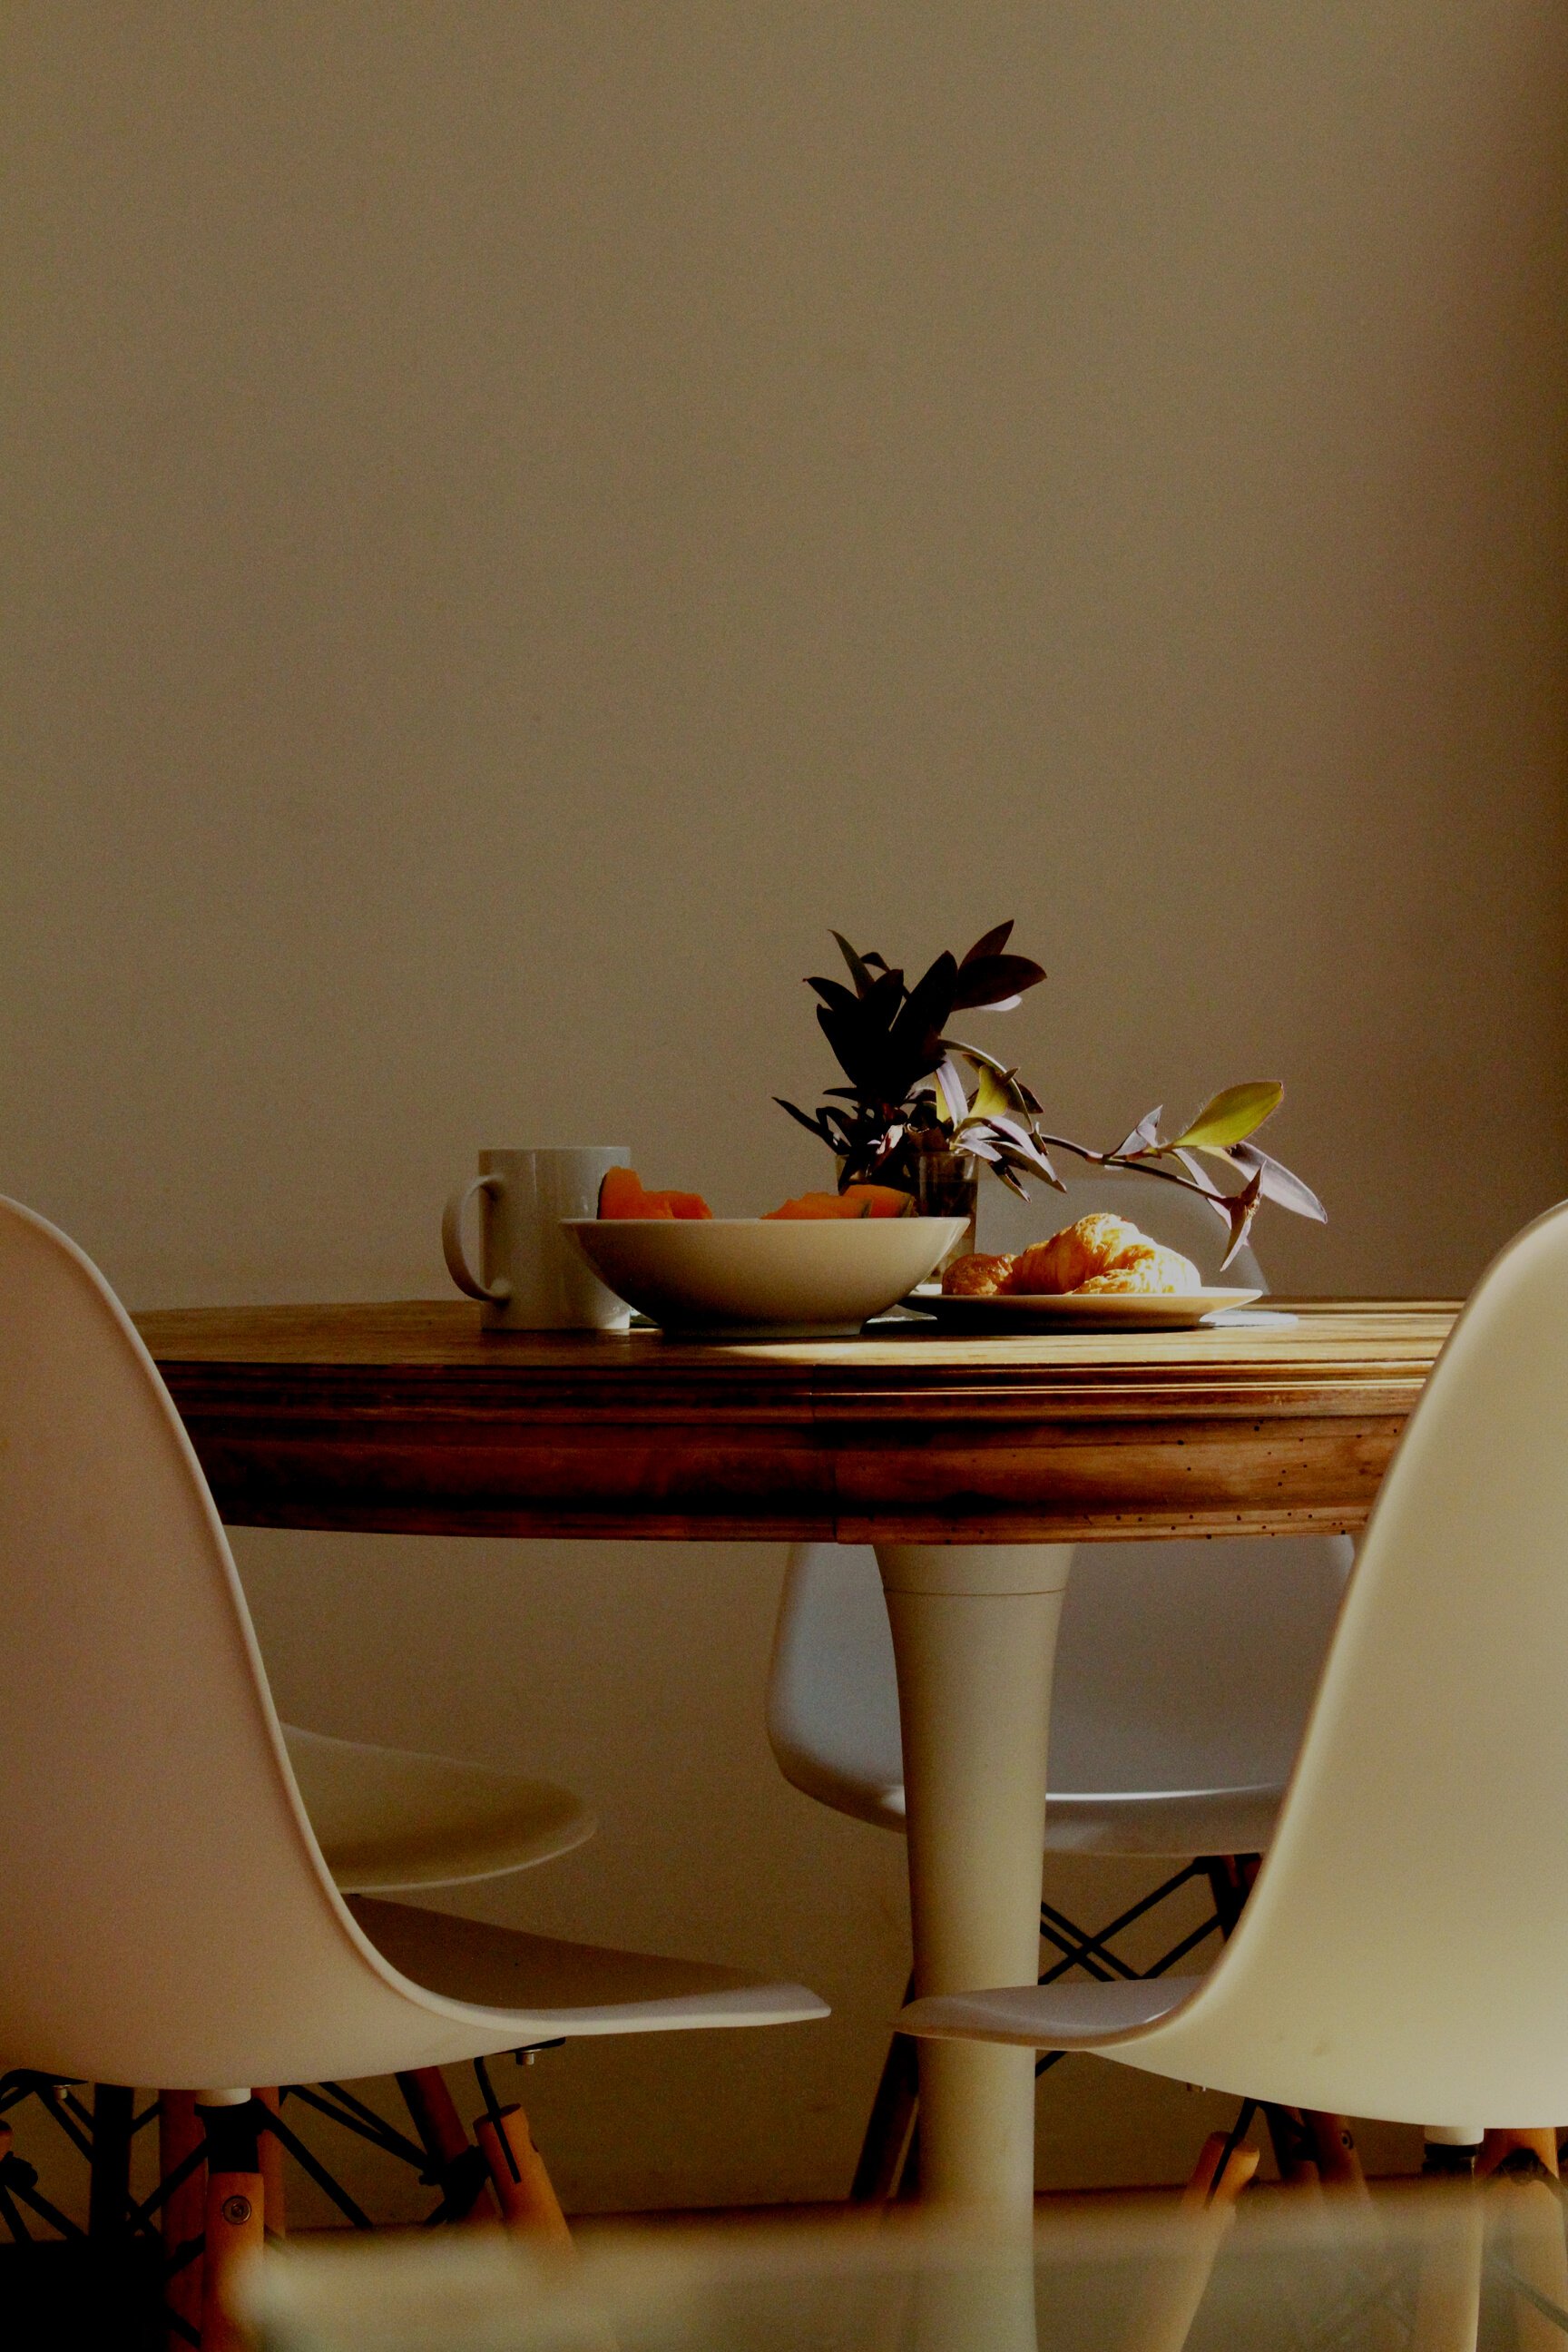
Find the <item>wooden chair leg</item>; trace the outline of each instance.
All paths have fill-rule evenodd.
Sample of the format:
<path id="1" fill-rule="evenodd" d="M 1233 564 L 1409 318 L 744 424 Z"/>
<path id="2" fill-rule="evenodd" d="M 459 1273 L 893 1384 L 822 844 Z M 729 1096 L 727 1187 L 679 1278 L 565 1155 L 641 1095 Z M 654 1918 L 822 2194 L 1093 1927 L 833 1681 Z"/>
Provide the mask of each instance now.
<path id="1" fill-rule="evenodd" d="M 1265 2102 L 1261 2109 L 1268 2128 L 1281 2184 L 1300 2189 L 1316 2188 L 1321 2179 L 1315 2150 L 1315 2140 L 1308 2120 L 1300 2110 Z"/>
<path id="2" fill-rule="evenodd" d="M 258 2145 L 259 2167 L 264 2185 L 264 2212 L 267 2237 L 279 2240 L 287 2235 L 287 2220 L 283 2162 L 284 2151 L 280 2141 L 270 2133 L 261 2133 Z M 254 2096 L 269 2114 L 279 2114 L 279 2094 L 277 2085 L 258 2089 Z"/>
<path id="3" fill-rule="evenodd" d="M 1492 2178 L 1488 2216 L 1497 2251 L 1514 2275 L 1513 2308 L 1518 2352 L 1561 2352 L 1564 2330 L 1549 2314 L 1568 2312 L 1568 2245 L 1565 2242 L 1563 2206 L 1554 2185 L 1560 2174 L 1554 2129 L 1491 2129 L 1485 2134 L 1476 2168 L 1479 2179 Z"/>
<path id="4" fill-rule="evenodd" d="M 571 2232 L 521 2106 L 514 2104 L 476 2121 L 475 2137 L 489 2166 L 491 2184 L 507 2229 L 532 2238 L 570 2246 Z"/>
<path id="5" fill-rule="evenodd" d="M 1363 2195 L 1367 2193 L 1364 2176 L 1349 2122 L 1344 2116 L 1308 2110 L 1303 2112 L 1303 2122 L 1309 2136 L 1319 2178 L 1324 2186 L 1352 2189 Z"/>
<path id="6" fill-rule="evenodd" d="M 205 2162 L 200 2162 L 165 2200 L 159 2214 L 165 2270 L 164 2301 L 170 2312 L 193 2331 L 199 2331 L 201 2322 L 203 2259 L 201 2242 L 205 2221 L 206 2178 Z M 163 2091 L 159 2095 L 159 2179 L 166 2180 L 202 2147 L 204 2132 L 193 2092 Z M 173 2327 L 168 2332 L 169 2352 L 184 2352 L 186 2339 Z"/>
<path id="7" fill-rule="evenodd" d="M 1485 2178 L 1498 2171 L 1510 2158 L 1521 2155 L 1533 2156 L 1552 2179 L 1560 2175 L 1556 2131 L 1552 2127 L 1492 2129 L 1486 2131 L 1475 2166 L 1476 2178 Z"/>
<path id="8" fill-rule="evenodd" d="M 1477 2352 L 1484 2252 L 1484 2221 L 1481 2202 L 1468 2179 L 1455 2179 L 1429 2196 L 1425 2220 L 1427 2239 L 1422 2252 L 1409 2352 Z"/>
<path id="9" fill-rule="evenodd" d="M 265 2189 L 260 2165 L 255 2102 L 201 2107 L 198 2111 L 206 2129 L 208 2149 L 200 2352 L 249 2352 L 250 2338 L 232 2312 L 233 2292 L 239 2274 L 261 2252 L 264 2241 Z"/>
<path id="10" fill-rule="evenodd" d="M 1258 2168 L 1259 2152 L 1249 2145 L 1233 2145 L 1228 2136 L 1215 2133 L 1205 2143 L 1180 2202 L 1191 2226 L 1191 2244 L 1175 2256 L 1152 2264 L 1123 2340 L 1127 2352 L 1183 2352 L 1225 2239 L 1234 2221 L 1237 2200 Z"/>
<path id="11" fill-rule="evenodd" d="M 1227 2135 L 1215 2133 L 1205 2141 L 1192 2176 L 1182 2193 L 1183 2210 L 1213 2213 L 1216 2208 L 1233 2210 L 1241 2194 L 1255 2175 L 1259 2160 L 1258 2149 L 1244 2143 L 1233 2147 Z"/>
<path id="12" fill-rule="evenodd" d="M 395 2077 L 418 2136 L 446 2195 L 451 2197 L 453 2182 L 461 2179 L 468 2158 L 479 2171 L 478 2157 L 440 2069 L 433 2066 L 398 2073 Z M 462 2215 L 494 2221 L 497 2210 L 489 2186 L 482 2176 L 473 2184 L 476 2193 L 462 2208 Z"/>

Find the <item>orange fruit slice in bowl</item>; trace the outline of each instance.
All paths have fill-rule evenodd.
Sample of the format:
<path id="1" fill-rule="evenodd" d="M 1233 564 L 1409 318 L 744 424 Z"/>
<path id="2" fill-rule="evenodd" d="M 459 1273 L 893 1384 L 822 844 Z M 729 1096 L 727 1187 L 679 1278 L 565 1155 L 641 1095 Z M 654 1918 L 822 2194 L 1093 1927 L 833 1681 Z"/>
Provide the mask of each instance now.
<path id="1" fill-rule="evenodd" d="M 812 1192 L 794 1198 L 765 1215 L 767 1220 L 820 1220 L 902 1216 L 911 1213 L 914 1204 L 910 1195 L 893 1188 L 871 1183 L 856 1183 L 840 1192 Z"/>
<path id="2" fill-rule="evenodd" d="M 635 1170 L 617 1168 L 608 1171 L 601 1183 L 596 1213 L 601 1219 L 703 1220 L 711 1218 L 711 1211 L 700 1195 L 674 1190 L 656 1192 L 646 1189 Z"/>

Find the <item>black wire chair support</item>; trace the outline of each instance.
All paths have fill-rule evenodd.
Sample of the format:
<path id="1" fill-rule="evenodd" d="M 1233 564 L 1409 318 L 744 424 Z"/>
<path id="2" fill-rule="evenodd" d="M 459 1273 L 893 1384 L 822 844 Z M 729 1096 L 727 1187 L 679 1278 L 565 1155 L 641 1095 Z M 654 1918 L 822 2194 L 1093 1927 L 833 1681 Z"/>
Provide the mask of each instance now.
<path id="1" fill-rule="evenodd" d="M 1235 1874 L 1252 1861 L 1251 1857 L 1201 1857 L 1186 1864 L 1097 1931 L 1085 1930 L 1049 1903 L 1041 1902 L 1041 1936 L 1060 1956 L 1038 1976 L 1041 1985 L 1058 1982 L 1077 1968 L 1099 1982 L 1151 1980 L 1163 1976 L 1214 1935 L 1227 1936 L 1245 1897 L 1245 1885 L 1231 1913 L 1224 1895 Z M 1110 1948 L 1113 1940 L 1197 1880 L 1208 1882 L 1214 1905 L 1212 1913 L 1144 1969 L 1134 1967 Z M 1045 2053 L 1035 2065 L 1037 2079 L 1055 2067 L 1068 2053 Z"/>
<path id="2" fill-rule="evenodd" d="M 1227 1937 L 1239 1916 L 1257 1868 L 1257 1856 L 1203 1856 L 1188 1862 L 1098 1929 L 1086 1929 L 1053 1904 L 1041 1899 L 1040 1936 L 1057 1956 L 1037 1978 L 1041 1985 L 1057 1982 L 1076 1969 L 1100 1982 L 1147 1980 L 1163 1976 L 1212 1937 Z M 915 2044 L 910 2037 L 894 2033 L 880 2077 L 850 2190 L 851 2203 L 879 2203 L 911 2193 L 919 2178 L 918 2076 Z M 1199 1880 L 1208 1883 L 1212 1912 L 1146 1967 L 1138 1968 L 1112 1948 L 1115 1939 Z M 1036 2061 L 1037 2080 L 1051 2071 L 1068 2053 L 1046 2053 Z M 914 1997 L 912 1977 L 905 1999 Z"/>
<path id="3" fill-rule="evenodd" d="M 205 2252 L 200 2232 L 165 2249 L 161 2220 L 169 2200 L 208 2162 L 208 2138 L 205 2137 L 141 2200 L 130 2191 L 130 2156 L 132 2140 L 161 2113 L 157 2099 L 136 2114 L 132 2092 L 114 2085 L 96 2085 L 91 2107 L 78 2095 L 79 2082 L 16 2068 L 0 2074 L 0 2225 L 16 2245 L 37 2243 L 36 2223 L 65 2242 L 146 2241 L 157 2247 L 163 2323 L 174 2336 L 198 2347 L 200 2333 L 166 2301 L 170 2284 Z M 281 2086 L 276 2110 L 258 2098 L 226 2121 L 243 2123 L 257 2137 L 268 2132 L 354 2231 L 370 2231 L 373 2220 L 325 2162 L 279 2111 L 290 2099 L 416 2173 L 421 2183 L 437 2191 L 437 2202 L 425 2219 L 426 2228 L 468 2220 L 489 2185 L 489 2168 L 482 2149 L 472 2144 L 446 2160 L 393 2124 L 340 2082 Z M 8 2115 L 34 2099 L 89 2167 L 89 2218 L 86 2228 L 39 2190 L 37 2168 L 14 2149 Z M 474 2069 L 486 2112 L 493 2121 L 503 2113 L 487 2064 L 481 2058 Z M 560 2037 L 513 2051 L 518 2064 L 531 2064 L 541 2050 L 561 2047 Z M 500 2138 L 515 2168 L 504 2132 Z"/>

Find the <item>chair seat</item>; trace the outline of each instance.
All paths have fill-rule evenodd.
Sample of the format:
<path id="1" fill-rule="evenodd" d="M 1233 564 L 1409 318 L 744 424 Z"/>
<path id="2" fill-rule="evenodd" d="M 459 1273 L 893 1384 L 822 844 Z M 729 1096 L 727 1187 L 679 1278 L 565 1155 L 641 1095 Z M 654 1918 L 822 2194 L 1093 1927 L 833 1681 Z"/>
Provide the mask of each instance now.
<path id="1" fill-rule="evenodd" d="M 517 2041 L 618 2032 L 808 2021 L 831 2013 L 816 1995 L 795 1984 L 761 1983 L 730 1969 L 542 1937 L 483 1922 L 355 1895 L 348 1906 L 364 1934 L 391 1965 L 427 1992 L 481 2010 L 509 2011 L 515 2021 Z"/>
<path id="2" fill-rule="evenodd" d="M 343 1893 L 406 1892 L 479 1881 L 528 1867 L 570 1851 L 594 1834 L 595 1818 L 569 1790 L 437 1756 L 350 1741 L 285 1725 L 284 1738 L 299 1790 L 329 1869 Z"/>
<path id="3" fill-rule="evenodd" d="M 1205 1855 L 1259 1853 L 1268 1849 L 1284 1792 L 1281 1785 L 1271 1784 L 1187 1790 L 1052 1792 L 1047 1801 L 1044 1834 L 1045 1851 L 1114 1857 L 1184 1858 Z M 880 1783 L 826 1767 L 819 1758 L 780 1757 L 786 1777 L 806 1795 L 874 1825 L 902 1833 L 906 1828 L 906 1796 L 901 1783 Z"/>
<path id="4" fill-rule="evenodd" d="M 1053 1795 L 1047 1798 L 1045 1839 L 1047 1852 L 1173 1859 L 1198 1856 L 1261 1853 L 1269 1847 L 1284 1791 L 1278 1784 L 1207 1790 Z"/>
<path id="5" fill-rule="evenodd" d="M 899 2031 L 921 2038 L 980 2041 L 1026 2046 L 1044 2052 L 1091 2048 L 1168 2015 L 1197 1990 L 1203 1978 L 1168 1976 L 1128 1981 L 1065 1981 L 928 1997 L 910 2004 L 897 2020 Z"/>

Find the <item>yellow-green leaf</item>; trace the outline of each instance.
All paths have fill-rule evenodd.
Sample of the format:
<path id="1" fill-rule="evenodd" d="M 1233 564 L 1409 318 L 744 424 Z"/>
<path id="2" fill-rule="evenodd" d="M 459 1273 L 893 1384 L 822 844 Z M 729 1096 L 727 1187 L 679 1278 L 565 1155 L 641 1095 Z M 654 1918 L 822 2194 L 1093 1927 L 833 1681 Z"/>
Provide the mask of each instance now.
<path id="1" fill-rule="evenodd" d="M 1000 1077 L 987 1066 L 980 1066 L 976 1068 L 977 1089 L 969 1108 L 970 1118 L 984 1118 L 1008 1114 L 1016 1108 L 1013 1096 Z"/>
<path id="2" fill-rule="evenodd" d="M 1277 1108 L 1283 1096 L 1283 1085 L 1277 1081 L 1247 1081 L 1224 1089 L 1210 1099 L 1184 1133 L 1173 1139 L 1173 1146 L 1200 1150 L 1223 1149 L 1237 1143 L 1252 1133 Z"/>

